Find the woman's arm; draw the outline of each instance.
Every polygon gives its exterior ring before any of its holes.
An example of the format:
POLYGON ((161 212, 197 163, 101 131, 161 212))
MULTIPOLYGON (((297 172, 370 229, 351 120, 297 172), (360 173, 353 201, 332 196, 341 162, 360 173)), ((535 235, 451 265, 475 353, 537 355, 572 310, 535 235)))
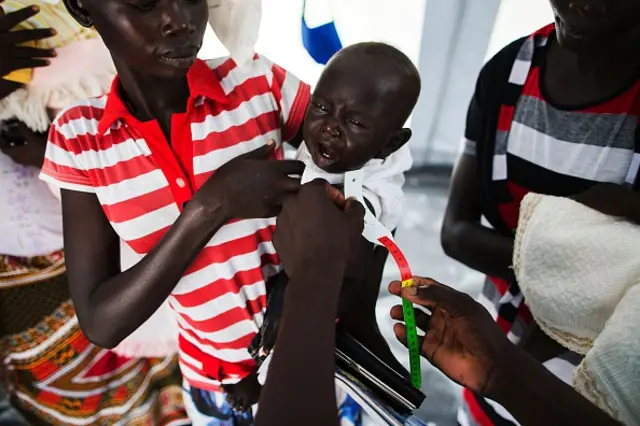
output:
POLYGON ((304 424, 310 426, 325 426, 338 424, 334 378, 335 366, 335 321, 340 292, 350 252, 358 243, 362 232, 364 209, 356 202, 347 202, 342 213, 328 197, 325 185, 316 180, 303 186, 298 195, 287 200, 279 217, 274 242, 290 280, 287 288, 284 313, 277 344, 269 370, 266 383, 261 393, 260 408, 256 421, 257 426, 277 426, 288 424, 288 419, 305 418, 304 424))
POLYGON ((511 269, 513 249, 513 239, 482 225, 481 220, 480 194, 481 189, 478 180, 477 161, 474 155, 463 154, 458 161, 452 177, 449 199, 441 232, 441 243, 446 254, 451 257, 472 268, 488 275, 509 279, 513 278, 513 273, 511 269))
MULTIPOLYGON (((416 324, 426 333, 421 343, 421 354, 452 380, 503 405, 523 426, 553 425, 614 426, 619 424, 561 380, 521 349, 511 343, 483 307, 467 295, 430 279, 415 277, 417 287, 402 289, 399 282, 390 284, 390 292, 431 310, 431 317, 416 308, 416 324)), ((394 330, 399 340, 406 344, 406 330, 404 325, 396 323, 394 330)), ((395 306, 391 313, 392 319, 403 320, 402 306, 395 306)))
POLYGON ((286 424, 286 419, 299 418, 307 418, 304 425, 315 425, 322 426, 338 424, 334 381, 335 361, 335 321, 339 291, 325 291, 331 288, 340 288, 344 266, 327 257, 326 262, 318 258, 318 264, 300 269, 300 273, 290 279, 286 297, 284 314, 278 337, 278 345, 269 368, 267 380, 261 394, 260 409, 256 422, 257 426, 277 426, 286 424))
POLYGON ((124 272, 120 272, 119 240, 95 195, 64 190, 62 194, 65 250, 70 289, 81 327, 89 340, 100 347, 113 348, 140 326, 161 306, 192 262, 215 233, 231 218, 273 217, 279 210, 283 197, 299 188, 299 181, 287 175, 302 173, 303 164, 293 161, 266 161, 273 151, 274 144, 269 144, 224 165, 202 186, 173 225, 160 241, 138 264, 124 272))
POLYGON ((519 348, 512 346, 509 351, 509 362, 501 364, 495 374, 495 383, 491 392, 487 396, 504 406, 523 426, 553 425, 614 426, 621 426, 618 422, 599 409, 570 386, 555 376, 545 367, 519 348))
POLYGON ((624 218, 632 222, 640 225, 640 192, 631 189, 623 186, 609 183, 601 183, 593 186, 589 189, 570 198, 606 215, 624 218))
POLYGON ((124 272, 120 272, 120 240, 107 219, 96 196, 92 194, 62 190, 65 250, 70 289, 80 324, 89 341, 103 348, 113 348, 145 322, 167 298, 186 270, 201 250, 227 219, 224 208, 221 204, 207 210, 197 203, 190 203, 161 241, 138 264, 124 272))

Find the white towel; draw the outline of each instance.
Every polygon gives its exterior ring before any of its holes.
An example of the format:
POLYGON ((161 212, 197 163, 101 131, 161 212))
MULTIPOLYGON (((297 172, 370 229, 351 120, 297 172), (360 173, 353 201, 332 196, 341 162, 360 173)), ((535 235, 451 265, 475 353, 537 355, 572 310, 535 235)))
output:
POLYGON ((570 199, 529 193, 522 201, 514 250, 514 272, 533 316, 545 333, 567 348, 586 356, 574 372, 573 385, 576 390, 606 412, 626 425, 640 425, 640 336, 638 329, 640 320, 640 226, 619 218, 605 215, 570 199))

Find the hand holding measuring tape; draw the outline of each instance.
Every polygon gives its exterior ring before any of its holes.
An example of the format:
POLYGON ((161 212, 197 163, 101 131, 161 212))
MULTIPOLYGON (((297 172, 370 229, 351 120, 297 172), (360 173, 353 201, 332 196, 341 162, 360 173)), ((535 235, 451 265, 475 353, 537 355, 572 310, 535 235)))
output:
MULTIPOLYGON (((395 242, 392 233, 379 222, 372 212, 365 208, 363 237, 375 244, 379 244, 386 247, 399 269, 403 288, 413 286, 413 276, 405 256, 395 242)), ((403 300, 403 307, 404 317, 407 329, 407 345, 409 349, 411 382, 414 387, 420 390, 422 381, 420 363, 420 351, 415 318, 413 304, 407 300, 403 300)), ((345 173, 344 191, 346 197, 355 197, 365 206, 362 188, 363 184, 363 174, 362 170, 345 173)))

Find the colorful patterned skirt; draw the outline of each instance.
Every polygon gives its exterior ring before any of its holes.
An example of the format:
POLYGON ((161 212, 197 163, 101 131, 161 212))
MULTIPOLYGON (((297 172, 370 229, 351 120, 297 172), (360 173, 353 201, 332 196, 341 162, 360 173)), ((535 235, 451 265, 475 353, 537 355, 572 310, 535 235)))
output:
POLYGON ((13 404, 32 425, 129 425, 134 426, 189 425, 181 394, 182 381, 176 357, 136 359, 122 357, 90 344, 81 331, 70 300, 65 271, 63 252, 58 252, 49 256, 29 259, 0 256, 0 356, 5 374, 5 386, 13 404))

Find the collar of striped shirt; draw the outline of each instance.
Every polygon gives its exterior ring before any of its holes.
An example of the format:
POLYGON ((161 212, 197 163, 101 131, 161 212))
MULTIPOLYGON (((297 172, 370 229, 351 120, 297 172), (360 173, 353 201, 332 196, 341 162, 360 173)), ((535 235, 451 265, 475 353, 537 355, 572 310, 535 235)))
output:
MULTIPOLYGON (((198 59, 190 69, 187 74, 187 80, 190 92, 190 96, 186 105, 193 105, 200 96, 214 101, 221 104, 227 104, 228 98, 217 77, 212 69, 203 61, 198 59)), ((98 124, 98 131, 100 135, 104 135, 113 124, 119 120, 129 118, 133 118, 126 103, 120 95, 121 86, 119 77, 115 76, 107 100, 103 115, 98 124)))

